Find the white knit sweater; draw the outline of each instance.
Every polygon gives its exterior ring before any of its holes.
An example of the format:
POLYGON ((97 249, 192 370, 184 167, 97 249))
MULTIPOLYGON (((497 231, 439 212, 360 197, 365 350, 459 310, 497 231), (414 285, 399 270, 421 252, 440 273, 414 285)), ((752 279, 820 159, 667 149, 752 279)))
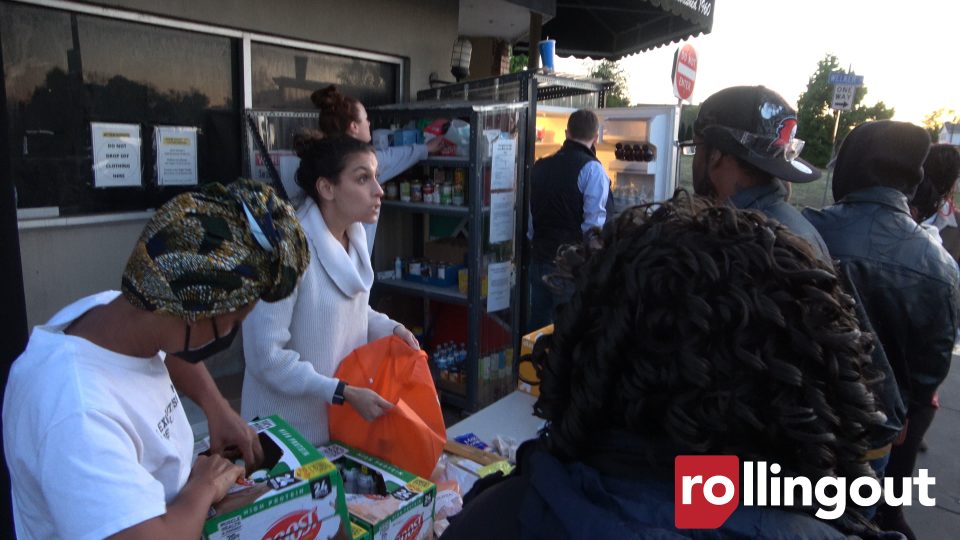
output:
POLYGON ((241 413, 245 419, 279 414, 315 445, 325 444, 329 438, 327 407, 331 404, 338 381, 332 377, 342 359, 357 347, 390 334, 398 323, 369 307, 369 292, 374 278, 363 228, 359 222, 348 227, 349 254, 328 229, 316 204, 308 197, 297 213, 311 247, 310 263, 297 288, 290 297, 275 303, 259 302, 243 323, 243 341, 246 366, 243 385, 241 413))

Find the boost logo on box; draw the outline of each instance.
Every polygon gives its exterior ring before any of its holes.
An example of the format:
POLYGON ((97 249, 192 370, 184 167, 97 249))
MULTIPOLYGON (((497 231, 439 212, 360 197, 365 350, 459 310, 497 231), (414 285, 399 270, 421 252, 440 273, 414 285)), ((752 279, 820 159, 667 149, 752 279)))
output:
POLYGON ((315 540, 321 528, 321 523, 315 509, 309 510, 304 510, 291 513, 284 516, 271 525, 267 533, 263 536, 262 540, 315 540))

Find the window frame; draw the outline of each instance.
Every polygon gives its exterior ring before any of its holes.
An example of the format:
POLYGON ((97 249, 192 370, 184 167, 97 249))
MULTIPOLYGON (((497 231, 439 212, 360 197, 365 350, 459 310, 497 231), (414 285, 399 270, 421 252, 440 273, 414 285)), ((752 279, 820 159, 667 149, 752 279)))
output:
MULTIPOLYGON (((242 30, 224 26, 138 12, 127 9, 86 4, 65 0, 0 0, 13 4, 20 4, 143 24, 229 38, 237 40, 240 58, 240 92, 243 110, 251 109, 253 105, 252 61, 251 54, 252 44, 257 43, 373 61, 395 65, 397 70, 395 97, 397 103, 403 102, 406 96, 404 81, 407 59, 403 57, 341 46, 312 42, 300 39, 242 30)), ((34 210, 30 208, 18 209, 18 222, 21 229, 29 222, 28 228, 51 226, 62 226, 85 216, 34 218, 22 216, 20 210, 34 210)), ((111 216, 116 216, 119 222, 129 218, 130 211, 125 211, 96 214, 98 222, 109 221, 111 216)), ((9 125, 1 128, 9 130, 9 125)))

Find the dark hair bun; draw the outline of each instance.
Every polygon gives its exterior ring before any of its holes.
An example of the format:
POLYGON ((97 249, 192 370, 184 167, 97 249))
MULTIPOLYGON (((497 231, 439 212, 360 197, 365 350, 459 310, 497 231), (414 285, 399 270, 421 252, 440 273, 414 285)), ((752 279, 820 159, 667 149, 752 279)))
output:
POLYGON ((314 91, 311 95, 311 100, 315 107, 322 111, 329 110, 335 110, 339 108, 344 101, 344 96, 340 93, 335 85, 330 86, 314 91))
POLYGON ((298 157, 302 160, 308 155, 316 153, 318 148, 318 142, 324 138, 324 134, 318 130, 304 128, 293 135, 293 148, 298 157))

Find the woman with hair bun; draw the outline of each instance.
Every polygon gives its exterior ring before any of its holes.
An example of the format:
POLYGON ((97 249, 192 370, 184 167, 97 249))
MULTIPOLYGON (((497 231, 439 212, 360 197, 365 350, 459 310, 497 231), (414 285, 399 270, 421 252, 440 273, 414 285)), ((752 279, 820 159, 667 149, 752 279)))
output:
MULTIPOLYGON (((319 128, 326 137, 348 136, 369 143, 372 139, 370 125, 365 107, 355 98, 341 94, 336 86, 332 85, 316 91, 311 96, 311 100, 320 111, 319 128)), ((381 150, 375 150, 379 168, 377 179, 380 184, 386 183, 419 162, 440 149, 440 138, 433 138, 425 144, 419 144, 389 147, 381 150)), ((377 223, 363 225, 367 235, 368 252, 372 253, 377 223)))
POLYGON ((370 422, 394 406, 371 390, 347 385, 333 376, 341 360, 357 347, 392 334, 404 339, 412 348, 419 349, 418 341, 407 328, 369 307, 369 293, 374 277, 362 224, 377 223, 383 191, 376 179, 377 159, 370 144, 351 137, 320 138, 299 134, 295 142, 301 161, 296 177, 297 183, 309 196, 296 212, 309 242, 311 254, 308 266, 299 286, 284 301, 256 307, 244 323, 244 348, 246 364, 242 398, 242 413, 245 418, 279 413, 314 445, 326 444, 329 438, 327 407, 348 404, 370 422))

